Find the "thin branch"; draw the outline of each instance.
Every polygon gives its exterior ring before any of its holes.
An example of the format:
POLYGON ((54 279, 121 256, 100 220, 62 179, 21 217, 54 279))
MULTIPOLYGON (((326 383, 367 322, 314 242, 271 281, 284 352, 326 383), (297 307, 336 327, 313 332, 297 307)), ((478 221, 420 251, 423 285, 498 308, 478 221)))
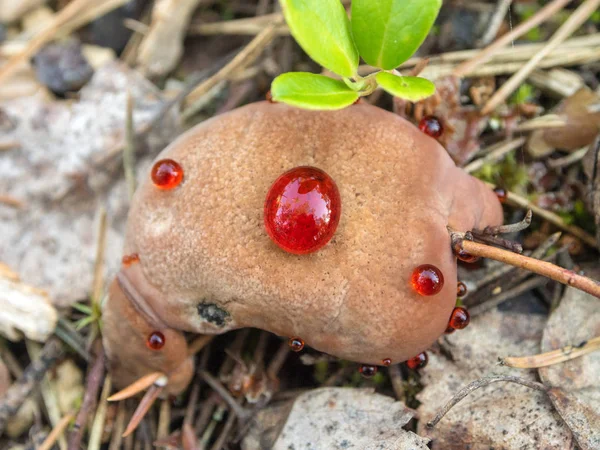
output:
POLYGON ((199 373, 201 377, 227 404, 242 422, 250 416, 251 412, 239 405, 231 395, 227 389, 214 377, 208 372, 203 370, 199 373))
POLYGON ((74 414, 67 414, 59 421, 41 445, 36 450, 51 450, 54 445, 60 436, 62 436, 65 430, 70 423, 74 418, 74 414))
POLYGON ((108 402, 120 401, 132 397, 145 390, 154 384, 161 386, 166 385, 167 377, 163 372, 153 372, 140 378, 118 392, 107 398, 108 402))
POLYGON ((461 64, 454 69, 453 74, 458 77, 463 77, 491 59, 495 55, 497 50, 507 45, 556 14, 568 4, 572 0, 555 0, 538 11, 534 16, 517 26, 510 32, 502 36, 489 46, 478 53, 471 59, 461 64))
POLYGON ((497 6, 495 11, 487 27, 487 29, 483 37, 481 38, 480 43, 482 45, 487 45, 494 40, 503 22, 505 16, 509 10, 513 0, 498 0, 497 6))
POLYGON ((574 359, 582 356, 591 352, 600 350, 600 336, 583 342, 576 346, 571 345, 552 351, 536 355, 523 357, 512 357, 502 358, 499 360, 500 364, 515 368, 529 369, 545 367, 574 359))
POLYGON ((205 346, 209 344, 214 337, 213 335, 201 335, 191 342, 188 347, 188 356, 192 356, 201 351, 205 346))
POLYGON ((121 437, 127 437, 136 430, 142 420, 154 403, 161 393, 165 386, 160 386, 152 385, 147 391, 135 410, 125 431, 121 437))
POLYGON ((475 317, 496 307, 502 303, 510 299, 513 299, 523 293, 543 286, 548 283, 548 278, 541 276, 537 276, 519 284, 512 288, 500 293, 497 295, 482 303, 469 307, 469 312, 471 317, 475 317))
POLYGON ((523 137, 515 139, 495 145, 492 151, 491 151, 481 158, 480 158, 469 163, 464 169, 468 173, 472 173, 478 170, 486 164, 496 162, 502 159, 509 153, 525 144, 526 138, 523 137))
POLYGON ((506 100, 522 83, 535 68, 541 60, 549 54, 574 32, 597 10, 600 5, 600 0, 587 0, 573 12, 542 49, 542 50, 532 57, 527 63, 496 91, 488 101, 481 111, 482 116, 488 114, 495 110, 495 108, 506 100))
POLYGON ((133 115, 134 105, 134 100, 131 92, 127 92, 126 113, 125 138, 125 143, 123 151, 123 162, 124 170, 129 197, 130 202, 136 189, 135 160, 135 128, 133 115))
POLYGON ((98 408, 95 415, 88 442, 87 450, 99 450, 101 445, 102 436, 104 432, 108 405, 107 399, 110 393, 112 386, 112 382, 110 376, 107 376, 104 383, 98 408))
POLYGON ((511 252, 506 250, 458 238, 457 243, 466 252, 471 255, 492 259, 530 271, 554 280, 566 285, 571 286, 590 294, 600 299, 600 284, 594 280, 558 266, 554 264, 529 257, 524 255, 511 252))
POLYGON ((453 396, 453 398, 437 413, 433 420, 427 423, 427 428, 433 428, 450 410, 453 407, 472 392, 482 387, 484 387, 496 382, 510 382, 515 383, 543 392, 547 392, 548 388, 541 383, 520 378, 513 376, 490 376, 475 381, 466 386, 453 396))
POLYGON ((483 231, 476 231, 480 234, 482 233, 491 235, 506 234, 522 231, 526 229, 530 226, 533 214, 530 208, 526 214, 524 218, 519 222, 512 224, 503 225, 497 226, 489 226, 485 227, 483 231))

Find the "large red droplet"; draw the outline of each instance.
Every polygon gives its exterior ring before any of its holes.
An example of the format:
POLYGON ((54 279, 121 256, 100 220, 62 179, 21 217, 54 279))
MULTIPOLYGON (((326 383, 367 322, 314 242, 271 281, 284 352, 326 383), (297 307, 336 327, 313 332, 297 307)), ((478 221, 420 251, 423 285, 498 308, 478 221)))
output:
POLYGON ((151 177, 153 182, 158 188, 166 190, 172 189, 178 186, 182 182, 184 173, 182 168, 179 163, 171 159, 164 159, 156 162, 153 167, 151 173, 151 177))
POLYGON ((436 295, 442 288, 444 283, 444 278, 442 272, 435 266, 429 264, 425 264, 417 267, 413 272, 411 282, 414 289, 420 294, 426 296, 436 295))
POLYGON ((154 350, 159 350, 163 348, 165 344, 166 340, 164 335, 160 332, 159 331, 155 331, 149 335, 147 339, 146 343, 149 349, 154 350))
POLYGON ((419 129, 424 133, 436 139, 440 137, 443 133, 443 126, 441 122, 437 117, 433 116, 425 116, 419 123, 419 129))
POLYGON ((411 369, 416 370, 420 369, 426 366, 428 361, 428 357, 426 352, 423 352, 418 355, 406 361, 406 365, 411 369))
POLYGON ((264 221, 267 233, 276 244, 285 251, 296 254, 304 254, 316 251, 326 245, 335 233, 341 215, 341 201, 338 189, 332 178, 323 171, 317 168, 304 166, 295 168, 281 175, 269 189, 264 206, 264 221))
POLYGON ((470 322, 470 315, 466 309, 461 307, 455 307, 451 314, 451 318, 450 318, 448 326, 454 329, 462 329, 466 327, 470 322))

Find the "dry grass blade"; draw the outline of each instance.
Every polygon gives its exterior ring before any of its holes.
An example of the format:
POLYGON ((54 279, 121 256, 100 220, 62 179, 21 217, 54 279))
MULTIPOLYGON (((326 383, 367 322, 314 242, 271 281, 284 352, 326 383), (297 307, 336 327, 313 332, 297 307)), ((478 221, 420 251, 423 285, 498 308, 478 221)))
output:
POLYGON ((44 441, 37 449, 40 450, 48 450, 52 449, 54 445, 60 436, 62 436, 65 430, 74 418, 74 414, 67 414, 60 420, 49 434, 44 441))
POLYGON ((463 168, 468 173, 472 173, 478 170, 486 164, 498 161, 512 151, 522 146, 526 142, 526 138, 519 138, 504 142, 497 145, 492 148, 494 149, 481 158, 473 161, 463 168))
POLYGON ((462 240, 462 249, 470 255, 482 257, 491 259, 515 266, 538 274, 554 280, 566 285, 571 286, 590 294, 600 299, 600 284, 596 281, 567 269, 558 266, 549 262, 543 261, 520 254, 513 253, 507 250, 467 240, 462 240))
POLYGON ((600 5, 600 0, 587 0, 569 16, 565 23, 561 26, 544 47, 535 55, 498 90, 494 94, 488 101, 481 111, 482 115, 488 114, 495 110, 495 108, 504 102, 521 84, 535 68, 541 60, 549 54, 574 32, 597 10, 600 5))
POLYGON ((454 69, 453 74, 458 77, 463 77, 473 71, 473 70, 491 59, 498 49, 502 48, 548 19, 566 6, 572 0, 555 0, 538 11, 535 15, 515 28, 510 32, 504 35, 489 46, 477 53, 475 57, 461 64, 454 69))
POLYGON ((527 369, 540 368, 560 363, 574 359, 594 351, 600 350, 600 336, 574 346, 568 346, 552 351, 536 355, 523 357, 509 357, 500 359, 500 364, 515 368, 527 369))
POLYGON ((128 189, 129 198, 130 202, 136 189, 135 166, 135 131, 133 115, 134 103, 133 105, 134 99, 129 91, 127 97, 126 110, 125 143, 123 151, 123 162, 126 181, 128 189))
POLYGON ((70 3, 57 14, 51 24, 31 40, 23 51, 11 58, 5 65, 0 68, 0 85, 18 68, 21 63, 25 62, 47 43, 53 39, 57 35, 58 30, 83 11, 86 6, 94 4, 94 0, 75 0, 70 3))
POLYGON ((104 282, 103 278, 104 262, 104 255, 106 244, 107 218, 106 210, 102 207, 99 212, 99 220, 97 244, 95 259, 93 284, 92 289, 92 301, 99 305, 101 300, 103 286, 104 282))
POLYGON ((141 421, 157 399, 164 388, 164 386, 158 386, 152 385, 148 390, 140 402, 138 406, 133 414, 127 427, 125 431, 122 436, 126 437, 132 433, 137 428, 141 421))
POLYGON ((167 376, 161 372, 153 372, 137 380, 125 388, 109 397, 108 397, 107 401, 111 402, 123 400, 134 396, 148 388, 158 382, 162 385, 166 384, 161 379, 167 380, 167 376))
POLYGON ((105 425, 108 404, 107 399, 112 388, 112 384, 110 376, 107 376, 105 380, 100 400, 93 423, 90 434, 88 444, 88 450, 99 450, 101 445, 101 441, 105 425))

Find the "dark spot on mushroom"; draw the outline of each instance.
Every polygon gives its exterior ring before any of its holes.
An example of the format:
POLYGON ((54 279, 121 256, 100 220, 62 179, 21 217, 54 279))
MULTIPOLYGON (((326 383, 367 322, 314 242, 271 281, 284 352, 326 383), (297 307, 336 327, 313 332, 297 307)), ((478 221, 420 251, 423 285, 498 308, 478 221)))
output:
POLYGON ((213 303, 209 303, 201 302, 197 307, 199 315, 205 320, 218 326, 223 327, 230 318, 230 313, 213 303))

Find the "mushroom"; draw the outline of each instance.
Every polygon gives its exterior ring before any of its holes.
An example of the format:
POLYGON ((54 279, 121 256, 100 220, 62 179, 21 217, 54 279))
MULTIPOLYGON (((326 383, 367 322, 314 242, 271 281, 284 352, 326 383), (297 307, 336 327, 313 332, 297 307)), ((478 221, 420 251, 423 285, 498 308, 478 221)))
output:
POLYGON ((428 348, 446 329, 457 299, 457 260, 451 249, 448 227, 462 232, 502 223, 502 208, 494 192, 456 166, 441 145, 400 117, 368 104, 357 104, 339 111, 308 111, 262 101, 210 119, 181 136, 158 156, 151 174, 137 189, 128 219, 124 264, 110 288, 110 296, 104 307, 104 343, 116 385, 123 386, 150 372, 161 370, 169 376, 168 393, 178 393, 186 387, 194 369, 182 332, 217 334, 243 327, 255 327, 298 341, 336 357, 376 366, 403 362, 428 348), (268 226, 286 200, 285 181, 293 178, 294 170, 308 173, 296 190, 327 196, 325 222, 331 225, 338 214, 339 223, 324 227, 326 236, 306 252, 302 243, 288 243, 268 226), (160 348, 152 348, 147 341, 154 332, 164 337, 160 348))

